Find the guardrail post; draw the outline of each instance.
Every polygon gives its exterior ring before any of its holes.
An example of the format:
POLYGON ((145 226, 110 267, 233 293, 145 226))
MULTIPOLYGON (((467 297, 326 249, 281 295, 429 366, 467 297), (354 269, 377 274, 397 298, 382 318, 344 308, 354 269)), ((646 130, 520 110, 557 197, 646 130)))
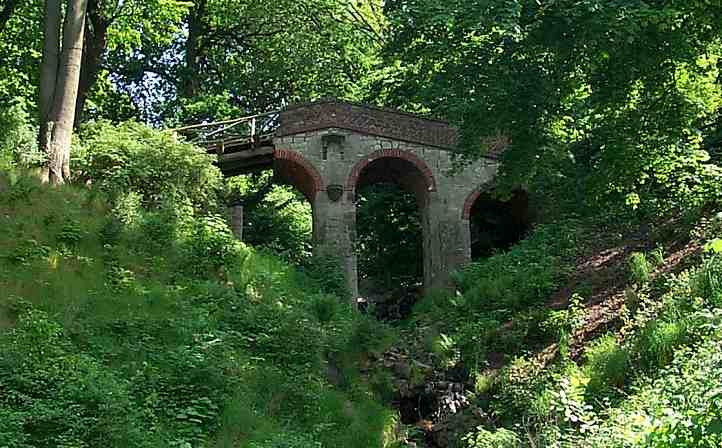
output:
POLYGON ((244 209, 242 205, 238 204, 234 204, 230 206, 230 226, 232 231, 234 235, 239 241, 243 241, 243 231, 244 209))
POLYGON ((255 143, 256 127, 256 118, 253 118, 251 121, 251 132, 250 139, 251 143, 255 143))

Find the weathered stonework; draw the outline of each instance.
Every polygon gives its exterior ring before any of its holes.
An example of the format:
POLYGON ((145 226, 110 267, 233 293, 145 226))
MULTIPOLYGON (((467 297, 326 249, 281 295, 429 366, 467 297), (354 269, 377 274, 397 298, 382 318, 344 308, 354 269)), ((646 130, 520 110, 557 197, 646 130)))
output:
POLYGON ((313 103, 292 106, 281 112, 280 117, 280 126, 275 135, 279 137, 302 134, 332 127, 353 131, 369 135, 390 137, 398 141, 419 143, 434 147, 454 149, 457 138, 457 131, 444 121, 422 118, 418 116, 398 111, 383 109, 367 105, 346 103, 333 100, 326 100, 313 103))
POLYGON ((312 204, 314 212, 314 251, 318 254, 330 254, 343 259, 351 292, 356 296, 358 292, 357 262, 354 247, 356 236, 356 217, 355 194, 358 184, 393 181, 416 195, 422 217, 424 262, 424 283, 426 288, 446 287, 450 272, 470 260, 469 214, 474 201, 496 174, 498 162, 492 158, 482 159, 458 171, 454 170, 452 147, 456 138, 456 131, 443 121, 428 120, 403 113, 338 102, 322 102, 290 108, 281 114, 280 127, 274 138, 276 171, 279 176, 301 190, 312 204), (343 186, 343 194, 338 195, 339 186, 343 186))

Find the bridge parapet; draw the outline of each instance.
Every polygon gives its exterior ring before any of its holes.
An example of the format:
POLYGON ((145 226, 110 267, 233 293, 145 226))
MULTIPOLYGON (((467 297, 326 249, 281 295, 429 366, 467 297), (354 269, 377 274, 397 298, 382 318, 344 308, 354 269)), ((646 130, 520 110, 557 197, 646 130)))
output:
POLYGON ((270 141, 279 125, 279 111, 275 111, 267 113, 218 122, 204 123, 178 128, 173 131, 184 136, 188 142, 204 147, 210 152, 221 154, 258 145, 270 141))
POLYGON ((373 106, 328 100, 290 106, 280 114, 280 125, 276 132, 276 137, 300 134, 330 128, 336 128, 348 130, 363 134, 377 136, 449 150, 453 150, 456 146, 459 132, 447 122, 423 117, 399 111, 379 108, 373 106))

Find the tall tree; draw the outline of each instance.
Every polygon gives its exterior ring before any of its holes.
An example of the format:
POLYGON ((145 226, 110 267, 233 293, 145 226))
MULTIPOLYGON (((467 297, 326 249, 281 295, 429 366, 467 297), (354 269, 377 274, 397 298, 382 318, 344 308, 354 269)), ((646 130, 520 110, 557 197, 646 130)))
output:
POLYGON ((96 88, 108 88, 104 85, 98 85, 98 81, 120 68, 112 64, 121 61, 116 57, 109 65, 108 58, 110 51, 126 55, 142 51, 143 45, 163 45, 171 41, 173 37, 181 32, 180 28, 182 18, 189 8, 191 3, 180 0, 88 0, 87 15, 84 38, 85 42, 81 67, 81 75, 76 107, 75 126, 79 125, 86 110, 86 101, 93 98, 96 88))
POLYGON ((718 174, 705 161, 700 141, 717 128, 714 123, 722 104, 720 77, 722 7, 719 1, 669 0, 665 1, 531 0, 463 0, 448 2, 441 0, 388 0, 385 4, 393 38, 384 51, 390 73, 379 82, 373 95, 405 108, 432 110, 462 125, 466 154, 480 156, 482 136, 503 133, 512 142, 504 157, 502 183, 508 191, 520 183, 561 199, 570 207, 598 207, 600 203, 620 209, 652 212, 693 199, 701 177, 718 174))
POLYGON ((80 73, 86 12, 88 0, 67 0, 65 19, 62 28, 62 45, 60 45, 62 5, 60 0, 45 0, 45 37, 41 70, 40 120, 41 124, 39 137, 41 148, 47 155, 47 160, 43 175, 44 180, 56 185, 64 183, 70 176, 69 164, 70 158, 70 149, 80 73))
POLYGON ((152 104, 149 114, 176 121, 196 121, 281 107, 286 103, 324 96, 339 96, 358 99, 366 78, 371 71, 384 37, 384 24, 380 0, 282 0, 271 2, 264 0, 201 0, 193 3, 184 20, 184 33, 178 33, 173 41, 165 45, 149 42, 143 35, 142 51, 124 55, 125 61, 116 59, 121 81, 137 100, 152 104))

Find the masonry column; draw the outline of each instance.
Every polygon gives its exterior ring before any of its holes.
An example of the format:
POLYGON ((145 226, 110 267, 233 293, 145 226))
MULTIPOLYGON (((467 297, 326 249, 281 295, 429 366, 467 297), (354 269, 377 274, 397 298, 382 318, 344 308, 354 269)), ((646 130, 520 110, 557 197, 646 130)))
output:
POLYGON ((314 256, 338 258, 342 263, 352 301, 354 304, 358 296, 358 285, 357 258, 353 248, 356 240, 356 207, 349 195, 344 193, 342 185, 328 185, 328 191, 319 191, 315 201, 314 226, 314 256))
POLYGON ((468 220, 464 220, 459 209, 450 206, 449 201, 445 201, 439 193, 434 192, 428 205, 422 212, 422 221, 424 233, 424 284, 428 290, 441 289, 447 289, 451 284, 450 274, 470 261, 471 257, 470 246, 470 232, 468 220))

